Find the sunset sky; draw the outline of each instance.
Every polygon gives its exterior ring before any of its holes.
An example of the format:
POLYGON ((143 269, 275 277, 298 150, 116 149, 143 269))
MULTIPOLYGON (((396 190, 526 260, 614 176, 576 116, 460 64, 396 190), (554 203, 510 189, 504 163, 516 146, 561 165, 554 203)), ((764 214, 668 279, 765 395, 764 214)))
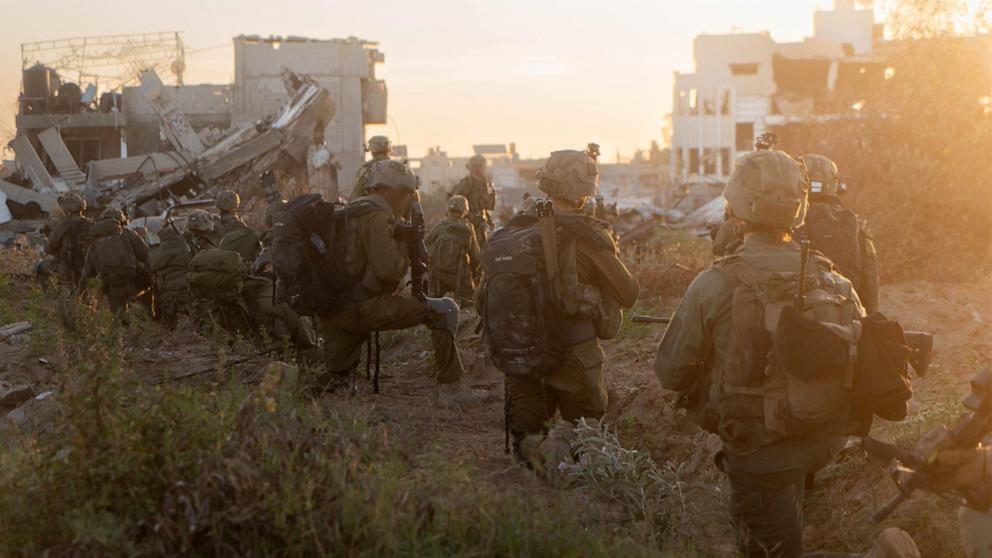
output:
POLYGON ((10 138, 20 79, 20 43, 80 36, 180 30, 188 50, 186 83, 229 83, 233 78, 233 51, 230 39, 238 34, 297 35, 325 38, 355 36, 380 42, 387 61, 378 70, 389 86, 390 126, 370 128, 369 133, 385 133, 410 147, 410 156, 419 156, 434 144, 454 154, 468 154, 473 143, 517 143, 519 152, 537 157, 559 147, 582 147, 589 141, 599 141, 610 160, 618 152, 626 155, 660 138, 664 115, 670 111, 672 72, 692 70, 692 38, 701 33, 768 30, 778 41, 797 40, 812 33, 812 10, 831 7, 830 0, 697 0, 682 2, 651 0, 617 0, 598 2, 583 0, 440 0, 359 2, 348 0, 166 0, 4 1, 5 30, 0 36, 0 138, 10 138))

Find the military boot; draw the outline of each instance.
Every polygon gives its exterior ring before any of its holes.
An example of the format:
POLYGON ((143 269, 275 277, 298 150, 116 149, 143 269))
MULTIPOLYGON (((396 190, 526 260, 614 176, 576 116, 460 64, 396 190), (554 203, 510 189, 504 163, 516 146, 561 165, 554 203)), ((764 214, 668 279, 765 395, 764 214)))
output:
POLYGON ((439 384, 437 398, 437 406, 441 408, 457 408, 463 410, 478 407, 485 403, 491 395, 482 390, 473 389, 463 385, 461 381, 444 384, 439 384))

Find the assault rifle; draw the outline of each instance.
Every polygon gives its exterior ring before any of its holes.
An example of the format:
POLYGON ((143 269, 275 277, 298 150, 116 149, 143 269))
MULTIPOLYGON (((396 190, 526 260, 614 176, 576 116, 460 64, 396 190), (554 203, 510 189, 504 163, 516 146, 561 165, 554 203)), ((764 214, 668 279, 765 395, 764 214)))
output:
POLYGON ((661 317, 642 315, 636 315, 629 318, 632 323, 660 324, 668 324, 671 322, 671 318, 667 317, 661 317))
MULTIPOLYGON (((896 460, 888 471, 900 492, 870 517, 872 523, 879 523, 887 517, 917 489, 937 491, 930 486, 944 472, 939 470, 937 460, 938 454, 945 450, 973 450, 992 429, 992 369, 986 367, 971 379, 971 393, 962 403, 968 411, 958 419, 957 424, 951 429, 941 426, 924 436, 913 450, 909 450, 868 437, 863 438, 862 447, 869 454, 889 461, 896 460)), ((961 504, 967 504, 980 509, 988 506, 987 487, 978 486, 952 490, 948 495, 961 504)))
POLYGON ((427 297, 427 288, 426 279, 428 255, 425 240, 425 221, 423 209, 420 202, 418 193, 413 199, 409 207, 410 223, 410 237, 408 241, 409 254, 411 265, 411 294, 416 298, 423 300, 427 297))

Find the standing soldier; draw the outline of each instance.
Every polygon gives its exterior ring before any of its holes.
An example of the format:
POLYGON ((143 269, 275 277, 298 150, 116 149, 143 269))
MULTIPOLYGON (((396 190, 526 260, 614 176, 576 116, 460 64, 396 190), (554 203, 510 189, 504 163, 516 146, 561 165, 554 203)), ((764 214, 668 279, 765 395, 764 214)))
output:
POLYGON ((375 136, 369 139, 366 149, 371 155, 372 159, 363 164, 358 173, 351 195, 350 200, 353 201, 365 196, 369 193, 367 190, 371 176, 371 168, 377 162, 383 160, 389 160, 389 156, 391 152, 391 145, 389 139, 384 136, 375 136))
POLYGON ((160 243, 149 250, 148 260, 154 286, 157 315, 170 330, 176 326, 178 315, 186 309, 190 302, 189 286, 186 277, 188 265, 193 255, 191 249, 172 223, 167 223, 159 232, 160 243))
POLYGON ((336 313, 319 317, 325 340, 326 373, 318 379, 317 390, 327 390, 345 384, 359 364, 362 344, 367 341, 373 332, 406 329, 425 324, 431 331, 438 385, 438 405, 446 407, 468 407, 481 403, 483 394, 462 386, 463 367, 454 342, 458 311, 457 305, 449 299, 423 299, 397 294, 411 266, 409 242, 401 219, 417 196, 418 180, 409 167, 401 162, 382 160, 372 164, 369 170, 368 195, 350 204, 370 204, 370 210, 348 221, 346 241, 348 245, 345 267, 350 281, 354 283, 348 304, 336 313))
MULTIPOLYGON (((147 252, 141 254, 135 242, 124 233, 119 221, 113 218, 103 218, 90 228, 90 245, 87 251, 85 263, 80 280, 80 287, 85 288, 88 279, 98 277, 102 284, 102 289, 109 301, 111 309, 115 314, 122 315, 126 312, 130 300, 138 290, 139 272, 142 259, 147 257, 147 252)), ((106 211, 102 217, 108 215, 106 211)))
POLYGON ((58 203, 64 215, 64 219, 54 225, 47 240, 45 248, 46 254, 55 258, 56 269, 61 281, 68 285, 75 286, 79 281, 85 261, 88 242, 88 232, 94 222, 82 214, 86 208, 86 201, 76 193, 68 193, 60 196, 58 203))
POLYGON ((215 199, 215 204, 220 214, 220 230, 221 240, 219 245, 221 249, 238 252, 246 263, 251 264, 261 251, 261 244, 259 234, 248 225, 239 214, 240 198, 237 193, 229 190, 219 192, 215 199))
POLYGON ((484 245, 489 236, 488 231, 493 225, 490 213, 495 209, 496 197, 493 185, 486 175, 486 159, 481 155, 474 155, 465 166, 470 171, 453 189, 453 194, 464 196, 469 202, 469 220, 475 229, 476 237, 480 245, 484 245))
POLYGON ((864 311, 849 281, 834 271, 829 261, 815 254, 803 264, 803 255, 810 252, 791 241, 792 230, 804 222, 808 182, 802 165, 781 151, 759 150, 747 155, 738 164, 724 191, 733 219, 738 221, 745 240, 731 257, 721 259, 693 279, 658 347, 655 370, 662 387, 679 392, 704 429, 719 434, 723 446, 715 461, 730 480, 730 512, 737 528, 739 549, 745 556, 798 557, 802 551, 802 504, 805 477, 827 464, 843 442, 842 436, 861 430, 852 418, 846 380, 853 371, 852 356, 864 311), (830 354, 810 353, 806 361, 794 339, 815 330, 817 346, 830 354))
POLYGON ((431 296, 441 298, 452 292, 461 300, 471 300, 478 282, 480 271, 480 248, 473 229, 466 219, 468 211, 468 202, 463 196, 455 195, 448 199, 448 215, 432 229, 426 239, 429 257, 430 288, 431 296))
POLYGON ((488 348, 497 367, 507 375, 509 428, 517 457, 534 466, 541 467, 548 423, 559 410, 563 419, 572 422, 584 417, 600 419, 607 409, 607 390, 603 374, 604 354, 598 340, 615 338, 622 323, 622 308, 630 308, 636 300, 640 287, 621 259, 608 225, 581 211, 586 200, 595 194, 598 184, 598 166, 588 154, 579 150, 554 151, 538 175, 539 188, 551 197, 536 203, 536 214, 520 214, 494 234, 483 250, 484 282, 478 296, 488 348))
POLYGON ((191 212, 187 218, 186 226, 186 230, 183 235, 194 255, 203 250, 215 248, 219 248, 222 237, 215 229, 215 224, 213 219, 207 211, 198 209, 191 212))
POLYGON ((836 265, 840 272, 852 282, 868 314, 878 310, 879 282, 878 266, 875 247, 866 225, 853 210, 844 207, 839 197, 840 191, 838 169, 833 161, 821 155, 807 155, 802 157, 810 180, 809 209, 805 224, 804 231, 813 248, 823 253, 836 265))

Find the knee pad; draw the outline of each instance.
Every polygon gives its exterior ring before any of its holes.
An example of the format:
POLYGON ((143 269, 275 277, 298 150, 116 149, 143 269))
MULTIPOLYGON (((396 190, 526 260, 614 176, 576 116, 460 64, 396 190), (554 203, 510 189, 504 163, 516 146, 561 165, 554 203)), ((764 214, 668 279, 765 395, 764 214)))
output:
POLYGON ((451 297, 444 297, 442 298, 426 298, 425 301, 433 315, 426 325, 432 329, 445 329, 449 331, 453 337, 457 332, 459 320, 459 306, 451 297))

